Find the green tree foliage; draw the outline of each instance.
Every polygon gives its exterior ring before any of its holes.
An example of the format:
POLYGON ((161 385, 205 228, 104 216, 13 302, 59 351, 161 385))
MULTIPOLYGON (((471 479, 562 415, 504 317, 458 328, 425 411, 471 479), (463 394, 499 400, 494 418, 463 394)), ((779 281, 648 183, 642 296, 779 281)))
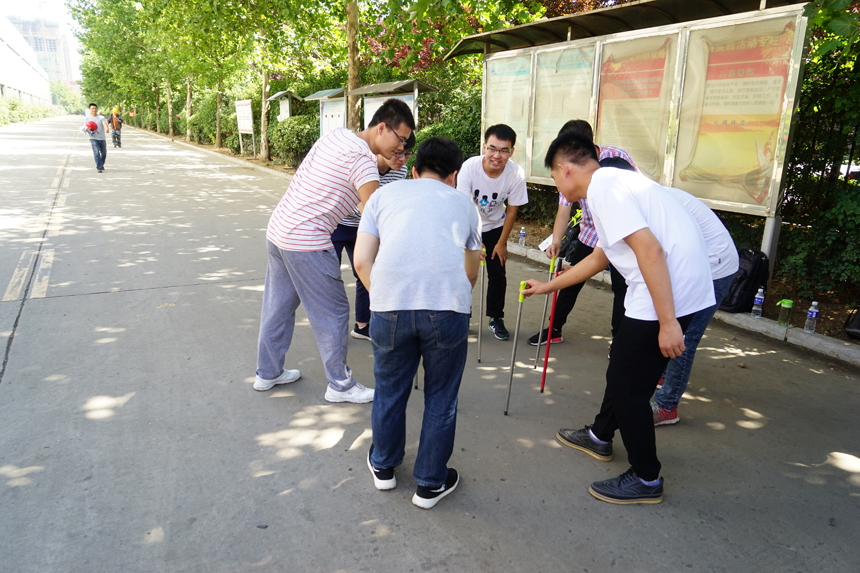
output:
POLYGON ((69 85, 64 82, 51 80, 50 85, 52 104, 61 108, 66 112, 70 114, 84 114, 86 109, 86 105, 81 94, 73 91, 69 85))

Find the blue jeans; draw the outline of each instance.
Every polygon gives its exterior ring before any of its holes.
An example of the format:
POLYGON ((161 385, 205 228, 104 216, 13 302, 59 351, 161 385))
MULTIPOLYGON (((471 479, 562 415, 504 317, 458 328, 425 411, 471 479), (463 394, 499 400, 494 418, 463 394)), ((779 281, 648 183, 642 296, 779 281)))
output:
POLYGON ((121 147, 121 130, 115 129, 114 128, 111 132, 112 138, 112 142, 114 146, 121 147))
POLYGON ((656 403, 666 410, 675 409, 687 387, 697 347, 708 325, 727 292, 734 279, 735 274, 713 281, 716 302, 714 306, 696 312, 685 334, 685 351, 678 357, 670 361, 664 373, 665 383, 654 396, 656 403))
POLYGON ((418 451, 413 471, 414 477, 419 486, 438 487, 447 479, 447 465, 453 450, 459 389, 466 360, 469 315, 448 311, 414 310, 415 311, 372 312, 370 326, 374 358, 375 392, 372 410, 373 452, 370 463, 377 468, 393 468, 401 464, 404 456, 406 439, 405 412, 420 358, 424 366, 424 412, 418 451))
POLYGON ((106 140, 90 139, 92 149, 97 169, 103 169, 106 157, 106 140))

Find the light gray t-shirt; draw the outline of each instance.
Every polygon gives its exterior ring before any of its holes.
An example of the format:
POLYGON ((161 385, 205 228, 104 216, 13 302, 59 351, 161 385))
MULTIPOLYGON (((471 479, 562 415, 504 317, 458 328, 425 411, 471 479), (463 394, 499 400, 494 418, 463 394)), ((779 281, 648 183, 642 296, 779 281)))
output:
POLYGON ((84 122, 81 128, 81 131, 86 133, 87 128, 86 125, 90 120, 97 124, 97 130, 89 134, 90 139, 101 140, 106 140, 105 128, 106 118, 100 113, 94 117, 88 113, 86 116, 84 122))
POLYGON ((368 201, 364 210, 358 232, 372 234, 380 239, 379 250, 371 271, 370 308, 376 312, 411 310, 452 311, 465 314, 470 312, 472 299, 471 286, 465 271, 465 251, 481 249, 480 218, 476 207, 468 196, 435 179, 419 179, 394 182, 376 191, 368 201))

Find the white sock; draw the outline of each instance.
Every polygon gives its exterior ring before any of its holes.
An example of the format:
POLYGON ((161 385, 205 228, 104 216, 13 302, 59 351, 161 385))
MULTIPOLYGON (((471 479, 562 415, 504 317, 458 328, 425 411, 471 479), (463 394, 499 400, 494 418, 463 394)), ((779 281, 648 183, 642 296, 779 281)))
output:
POLYGON ((610 442, 603 441, 598 439, 592 431, 590 428, 588 431, 590 437, 592 441, 599 445, 606 445, 610 442))
POLYGON ((653 487, 658 485, 660 484, 660 480, 659 478, 655 480, 651 481, 647 481, 641 478, 639 478, 642 483, 647 486, 653 487))

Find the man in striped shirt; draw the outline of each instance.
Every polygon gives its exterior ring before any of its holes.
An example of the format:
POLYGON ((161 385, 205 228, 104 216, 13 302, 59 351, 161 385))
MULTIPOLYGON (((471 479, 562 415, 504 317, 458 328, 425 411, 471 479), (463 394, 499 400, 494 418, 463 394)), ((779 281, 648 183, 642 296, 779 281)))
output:
POLYGON ((298 380, 301 375, 299 370, 282 368, 290 347, 295 325, 295 314, 300 302, 304 307, 319 350, 328 384, 324 400, 331 402, 367 403, 373 401, 374 391, 355 381, 346 363, 349 317, 349 305, 331 238, 334 228, 358 205, 366 202, 379 185, 378 155, 389 158, 402 150, 415 128, 411 109, 402 101, 390 98, 379 108, 366 129, 358 133, 342 128, 333 130, 318 140, 301 163, 286 192, 271 216, 267 229, 268 262, 261 316, 256 375, 254 389, 261 391, 298 380))
MULTIPOLYGON (((586 199, 581 199, 579 203, 582 211, 579 236, 574 248, 574 255, 568 263, 573 266, 590 254, 597 244, 598 238, 591 213, 586 199)), ((552 344, 563 342, 562 329, 585 282, 559 290, 553 322, 553 331, 550 339, 552 344)), ((553 242, 546 250, 546 256, 551 259, 559 255, 562 238, 570 220, 572 203, 568 201, 559 192, 559 205, 553 229, 553 242)), ((613 311, 611 323, 613 337, 624 314, 624 296, 626 292, 626 284, 623 277, 611 266, 612 288, 614 295, 613 311)), ((586 120, 569 120, 557 134, 574 133, 593 141, 593 129, 586 120)), ((632 159, 627 152, 619 148, 610 146, 596 146, 600 160, 612 157, 621 157, 638 171, 632 159)), ((536 346, 546 343, 549 328, 547 328, 529 338, 529 343, 536 346)))

